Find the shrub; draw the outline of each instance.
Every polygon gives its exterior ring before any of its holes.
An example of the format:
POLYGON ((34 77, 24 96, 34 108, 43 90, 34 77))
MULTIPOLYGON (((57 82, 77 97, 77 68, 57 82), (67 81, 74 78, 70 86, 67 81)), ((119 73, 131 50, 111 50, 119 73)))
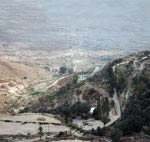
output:
POLYGON ((45 70, 49 72, 50 72, 50 71, 49 67, 44 67, 45 70))
POLYGON ((88 95, 91 95, 97 91, 93 88, 90 88, 88 91, 88 95))
POLYGON ((42 92, 36 91, 38 92, 34 92, 28 95, 34 97, 39 96, 44 94, 44 92, 42 92))

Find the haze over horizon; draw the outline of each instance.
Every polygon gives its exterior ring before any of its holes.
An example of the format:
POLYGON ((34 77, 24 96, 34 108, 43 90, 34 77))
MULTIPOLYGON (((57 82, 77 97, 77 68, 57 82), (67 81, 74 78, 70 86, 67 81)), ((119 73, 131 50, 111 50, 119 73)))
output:
POLYGON ((0 0, 0 41, 4 41, 10 44, 14 42, 19 42, 24 43, 28 45, 33 48, 40 49, 48 50, 53 48, 57 49, 70 48, 70 47, 97 48, 108 50, 114 49, 121 50, 127 50, 129 49, 133 52, 140 50, 148 50, 150 43, 150 27, 149 29, 150 21, 150 11, 149 4, 150 6, 150 1, 146 0, 128 0, 124 1, 118 0, 81 0, 37 0, 0 0))
POLYGON ((73 142, 93 141, 106 142, 150 142, 150 0, 0 0, 0 142, 23 142, 27 141, 34 142, 48 141, 73 142))

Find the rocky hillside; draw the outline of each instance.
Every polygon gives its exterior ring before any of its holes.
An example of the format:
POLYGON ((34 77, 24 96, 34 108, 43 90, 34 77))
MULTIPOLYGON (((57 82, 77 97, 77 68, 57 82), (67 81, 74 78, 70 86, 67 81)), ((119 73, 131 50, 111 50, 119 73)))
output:
MULTIPOLYGON (((91 117, 96 117, 97 120, 99 117, 97 119, 98 111, 98 102, 102 103, 102 114, 108 118, 108 122, 106 125, 108 126, 114 122, 120 117, 122 112, 124 111, 125 107, 128 102, 130 97, 136 95, 138 91, 138 93, 148 89, 149 88, 150 70, 150 54, 149 50, 144 52, 141 52, 133 54, 129 56, 119 59, 107 64, 102 70, 96 73, 92 76, 90 76, 85 80, 80 80, 78 77, 78 73, 68 79, 62 86, 54 90, 50 89, 41 96, 33 99, 23 111, 42 112, 47 112, 58 113, 63 116, 66 112, 66 110, 71 111, 73 116, 89 117, 89 113, 86 112, 92 111, 93 116, 91 117)), ((56 86, 54 84, 53 88, 56 86)))
MULTIPOLYGON (((70 75, 61 78, 56 81, 52 84, 48 86, 46 91, 34 91, 24 97, 20 96, 13 100, 10 96, 4 94, 0 96, 5 97, 4 101, 0 103, 4 110, 11 112, 18 112, 23 113, 18 115, 25 115, 24 112, 39 113, 43 112, 48 114, 51 113, 65 125, 75 128, 77 133, 86 136, 89 134, 93 136, 105 136, 105 138, 110 139, 114 142, 123 142, 128 141, 135 142, 148 142, 150 139, 149 135, 150 125, 150 89, 150 51, 144 51, 119 59, 107 64, 100 72, 97 68, 95 72, 83 72, 70 75)), ((15 85, 16 80, 10 80, 6 81, 2 80, 1 83, 2 83, 1 88, 4 89, 11 86, 15 85)))
POLYGON ((27 96, 30 92, 32 92, 33 87, 30 85, 34 84, 42 78, 44 78, 44 76, 45 72, 39 69, 33 68, 22 64, 7 62, 9 61, 4 61, 0 60, 0 112, 6 112, 10 111, 10 107, 11 109, 13 105, 16 104, 16 100, 26 100, 27 96))
POLYGON ((38 69, 34 68, 21 64, 13 63, 6 61, 4 61, 0 60, 0 78, 6 79, 11 78, 16 78, 21 79, 25 77, 31 80, 37 79, 38 77, 43 75, 44 73, 43 74, 41 70, 36 70, 38 69))

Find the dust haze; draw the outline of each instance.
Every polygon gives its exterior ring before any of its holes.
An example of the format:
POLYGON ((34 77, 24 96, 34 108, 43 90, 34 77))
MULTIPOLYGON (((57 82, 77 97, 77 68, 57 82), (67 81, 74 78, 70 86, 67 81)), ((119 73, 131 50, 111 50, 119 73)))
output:
POLYGON ((149 49, 150 39, 150 27, 149 29, 150 21, 150 8, 149 10, 150 1, 146 0, 127 0, 123 1, 119 0, 81 0, 38 0, 0 0, 0 40, 6 42, 6 47, 10 44, 16 42, 20 42, 25 44, 33 50, 44 50, 74 48, 83 48, 111 50, 120 50, 132 52, 149 49))

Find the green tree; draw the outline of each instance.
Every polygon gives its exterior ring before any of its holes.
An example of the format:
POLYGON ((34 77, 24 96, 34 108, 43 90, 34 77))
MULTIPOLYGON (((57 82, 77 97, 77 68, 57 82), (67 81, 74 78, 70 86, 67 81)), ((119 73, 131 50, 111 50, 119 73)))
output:
POLYGON ((74 83, 77 83, 78 79, 78 75, 76 74, 75 74, 72 79, 73 84, 74 83))
POLYGON ((120 73, 122 74, 117 74, 117 79, 116 88, 118 92, 122 92, 122 90, 126 88, 128 83, 127 80, 127 79, 125 75, 126 74, 120 73))
POLYGON ((71 131, 72 119, 72 113, 70 108, 69 110, 71 111, 67 111, 67 112, 64 119, 66 124, 68 124, 70 128, 70 134, 71 136, 71 131))
POLYGON ((39 126, 38 133, 40 137, 40 141, 41 140, 43 135, 44 135, 42 126, 39 126))
POLYGON ((106 126, 105 128, 106 122, 107 124, 110 120, 108 117, 104 116, 102 118, 101 116, 101 121, 102 121, 104 125, 103 132, 103 133, 105 137, 105 132, 106 126))
POLYGON ((63 66, 61 67, 60 68, 60 74, 65 74, 67 70, 67 68, 63 66))
POLYGON ((122 115, 120 123, 120 126, 119 126, 125 136, 126 135, 131 134, 133 132, 139 133, 142 130, 143 126, 147 126, 149 125, 150 115, 150 110, 149 106, 150 102, 150 91, 148 90, 142 94, 135 95, 131 97, 130 98, 129 103, 127 104, 125 109, 122 115))
POLYGON ((111 138, 112 138, 112 142, 120 142, 120 139, 122 135, 122 131, 121 133, 120 129, 116 128, 112 131, 111 138))
POLYGON ((97 91, 93 88, 90 88, 88 91, 88 95, 91 95, 97 91))

